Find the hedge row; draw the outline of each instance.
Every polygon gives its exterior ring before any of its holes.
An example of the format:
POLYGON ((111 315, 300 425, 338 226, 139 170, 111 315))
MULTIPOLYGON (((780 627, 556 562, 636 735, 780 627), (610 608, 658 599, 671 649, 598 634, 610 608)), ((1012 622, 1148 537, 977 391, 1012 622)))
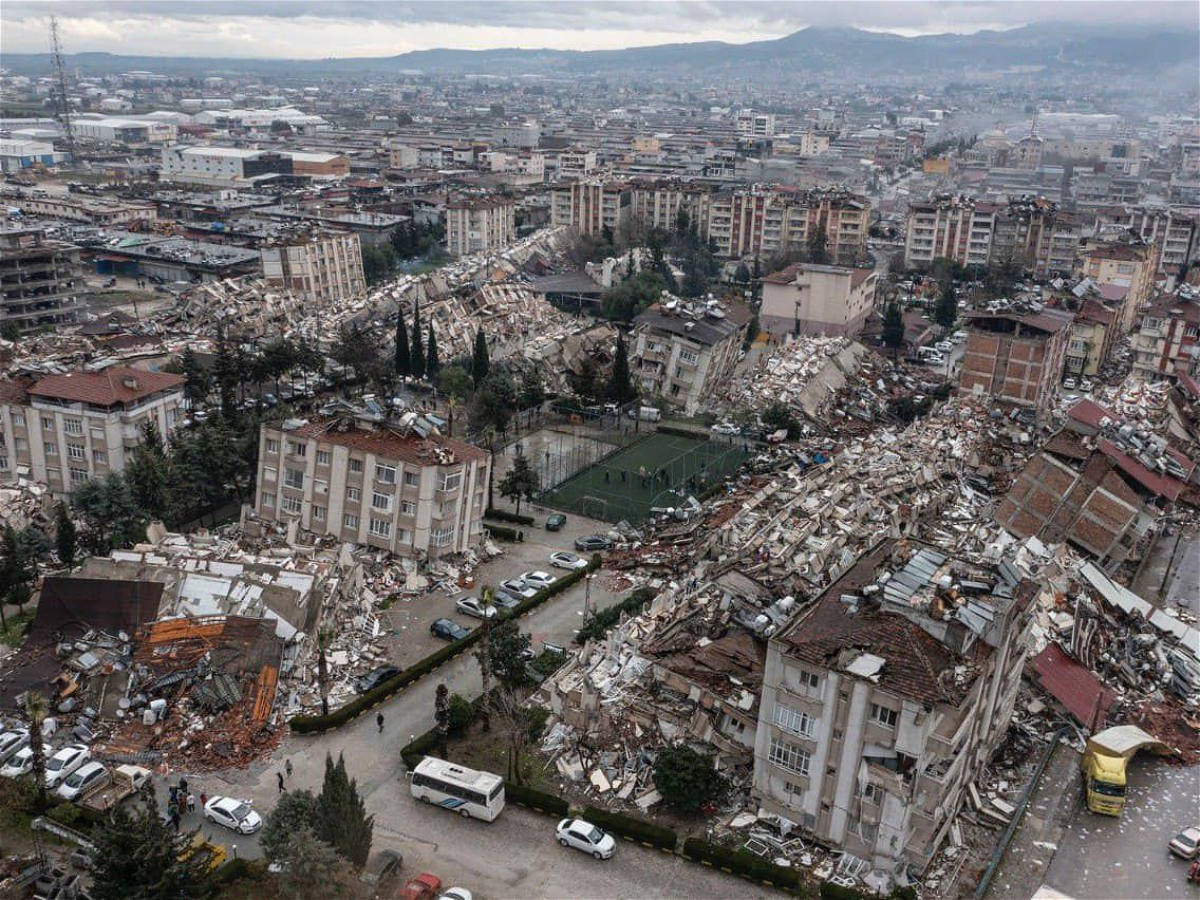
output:
POLYGON ((685 840, 683 852, 684 856, 691 860, 712 865, 735 874, 791 891, 797 891, 801 885, 800 874, 796 869, 778 866, 767 860, 745 851, 735 851, 694 838, 685 840))
POLYGON ((588 640, 601 637, 617 624, 622 614, 636 615, 657 596, 657 591, 651 588, 643 587, 632 592, 619 603, 594 613, 584 622, 574 639, 575 643, 582 645, 588 640))
POLYGON ((516 529, 505 526, 486 523, 483 528, 495 539, 507 542, 518 542, 523 540, 523 532, 520 532, 516 529))
POLYGON ((520 515, 504 510, 488 507, 484 513, 484 518, 521 525, 528 526, 535 526, 535 519, 530 516, 520 515))
MULTIPOLYGON (((440 649, 328 715, 298 715, 289 721, 290 728, 297 733, 318 732, 343 725, 397 693, 402 689, 473 646, 481 637, 481 630, 477 627, 467 636, 440 649)), ((520 617, 577 583, 600 565, 601 559, 598 554, 593 556, 586 568, 574 570, 560 577, 552 584, 513 608, 508 618, 520 617)))
POLYGON ((674 851, 678 842, 678 837, 675 831, 640 818, 619 813, 612 812, 589 806, 583 812, 583 818, 617 835, 652 846, 674 851))
POLYGON ((516 803, 557 818, 565 818, 569 812, 569 803, 562 797, 506 781, 505 788, 506 798, 516 803))

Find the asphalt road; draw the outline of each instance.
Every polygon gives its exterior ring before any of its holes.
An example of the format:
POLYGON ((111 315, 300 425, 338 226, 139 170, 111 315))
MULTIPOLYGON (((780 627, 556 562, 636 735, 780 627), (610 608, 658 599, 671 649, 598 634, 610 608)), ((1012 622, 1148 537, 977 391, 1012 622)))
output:
MULTIPOLYGON (((288 788, 320 790, 326 754, 344 754, 348 772, 356 779, 369 811, 375 815, 375 849, 396 848, 405 856, 405 874, 429 871, 484 898, 516 898, 767 897, 773 893, 744 881, 661 852, 622 842, 614 859, 603 863, 556 845, 553 820, 510 805, 492 824, 470 821, 414 801, 400 770, 399 748, 433 726, 433 698, 438 682, 445 682, 452 692, 475 697, 481 689, 478 667, 473 657, 464 654, 380 707, 386 720, 381 734, 371 712, 337 732, 316 736, 289 736, 270 760, 247 769, 191 780, 211 795, 219 793, 251 799, 262 815, 271 809, 278 795, 276 774, 290 758, 295 769, 288 788)), ((568 643, 582 620, 583 588, 580 584, 526 618, 525 624, 535 639, 568 643)), ((240 856, 259 856, 256 838, 227 835, 228 842, 237 842, 240 856)))

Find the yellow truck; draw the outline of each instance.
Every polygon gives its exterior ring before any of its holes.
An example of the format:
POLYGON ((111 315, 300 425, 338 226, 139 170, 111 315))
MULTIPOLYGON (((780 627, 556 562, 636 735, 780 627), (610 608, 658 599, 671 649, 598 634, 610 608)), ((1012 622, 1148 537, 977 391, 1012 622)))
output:
POLYGON ((1087 809, 1096 813, 1120 817, 1125 804, 1127 763, 1139 750, 1146 749, 1158 753, 1171 752, 1167 746, 1136 726, 1126 725, 1109 728, 1095 734, 1088 740, 1081 764, 1087 809))

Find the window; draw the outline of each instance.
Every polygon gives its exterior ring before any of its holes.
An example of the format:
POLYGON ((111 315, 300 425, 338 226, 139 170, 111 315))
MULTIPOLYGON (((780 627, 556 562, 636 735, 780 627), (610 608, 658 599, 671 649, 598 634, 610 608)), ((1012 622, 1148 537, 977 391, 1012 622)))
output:
POLYGON ((68 443, 67 448, 69 458, 75 460, 86 460, 86 449, 83 445, 69 444, 68 443))
POLYGON ((803 786, 789 781, 784 781, 784 792, 789 795, 794 802, 799 802, 803 796, 805 790, 803 786))
POLYGON ((884 790, 878 785, 868 783, 862 791, 862 796, 864 801, 878 806, 882 801, 884 790))
POLYGON ((386 484, 394 484, 396 480, 396 469, 392 466, 375 465, 375 479, 381 483, 386 484))
POLYGON ((891 728, 895 727, 898 719, 898 715, 897 711, 872 703, 870 707, 870 718, 875 722, 886 727, 891 728))
POLYGON ((455 533, 455 529, 452 525, 434 530, 431 534, 431 540, 430 542, 432 546, 440 547, 449 545, 452 541, 455 533))
POLYGON ((46 417, 42 417, 41 422, 43 430, 49 431, 53 430, 54 424, 53 419, 46 417))
POLYGON ((356 487, 349 487, 347 490, 347 500, 353 502, 359 502, 361 499, 361 489, 356 487))
POLYGON ((322 451, 318 450, 316 454, 316 465, 329 465, 331 460, 331 453, 328 451, 322 451))
POLYGON ((274 493, 268 493, 263 495, 262 507, 267 508, 272 508, 275 506, 276 496, 274 493))
POLYGON ((401 512, 403 515, 410 516, 415 515, 416 507, 415 502, 406 500, 401 502, 401 512))
POLYGON ((266 452, 273 453, 277 453, 279 450, 279 440, 268 438, 265 442, 266 452))
POLYGON ((409 472, 404 475, 404 482, 405 486, 416 487, 420 486, 420 473, 409 472))
POLYGON ((813 737, 815 721, 809 714, 796 711, 780 705, 775 706, 774 724, 781 728, 794 734, 809 738, 813 737))
POLYGON ((295 514, 299 514, 302 510, 302 501, 296 498, 285 496, 281 497, 281 508, 286 512, 295 514))
POLYGON ((12 417, 12 421, 15 426, 25 426, 25 419, 23 413, 13 413, 12 417))
POLYGON ((371 517, 369 524, 369 531, 372 535, 386 538, 390 537, 392 526, 390 521, 381 518, 371 517))
POLYGON ((816 694, 819 690, 820 680, 819 676, 814 673, 804 670, 792 670, 795 671, 798 692, 805 694, 816 694))
POLYGON ((681 350, 679 354, 679 361, 686 363, 695 363, 698 359, 698 354, 696 351, 688 350, 681 350))
POLYGON ((451 491, 456 490, 460 487, 462 480, 462 471, 442 474, 439 480, 438 488, 442 491, 451 491))
POLYGON ((57 456, 58 452, 57 445, 53 442, 46 442, 44 446, 45 453, 46 455, 57 456))
POLYGON ((326 511, 325 507, 313 505, 312 510, 312 517, 314 521, 324 521, 326 517, 326 511))
POLYGON ((83 430, 81 421, 77 419, 64 419, 64 430, 67 435, 83 435, 83 430))
POLYGON ((405 543, 411 542, 412 536, 408 528, 399 528, 397 532, 397 541, 405 543))
POLYGON ((361 473, 363 470, 363 463, 362 459, 350 458, 348 468, 351 473, 361 473))
POLYGON ((372 503, 372 507, 384 511, 391 511, 392 507, 392 496, 388 494, 377 491, 373 493, 372 503))
POLYGON ((299 457, 305 457, 307 453, 307 444, 295 442, 291 442, 289 446, 290 452, 292 454, 299 457))
POLYGON ((352 514, 346 514, 344 517, 344 526, 347 528, 357 529, 359 526, 359 516, 352 514))
POLYGON ((5 456, 0 456, 0 471, 7 471, 9 468, 8 458, 5 456))
POLYGON ((801 775, 808 775, 810 759, 809 753, 796 745, 773 737, 770 744, 769 757, 770 761, 780 767, 801 775))
POLYGON ((863 821, 855 817, 848 822, 848 830, 852 833, 857 835, 867 842, 874 842, 877 834, 877 826, 873 823, 863 821))
POLYGON ((303 489, 304 485, 304 471, 290 468, 286 468, 284 482, 287 487, 299 489, 303 489))
POLYGON ((14 446, 15 450, 20 451, 26 451, 28 448, 28 443, 26 439, 17 437, 14 441, 14 446))
POLYGON ((93 450, 93 463, 107 465, 107 455, 105 451, 97 450, 93 450))
POLYGON ((89 479, 89 474, 86 469, 72 468, 69 471, 72 483, 79 484, 89 479))

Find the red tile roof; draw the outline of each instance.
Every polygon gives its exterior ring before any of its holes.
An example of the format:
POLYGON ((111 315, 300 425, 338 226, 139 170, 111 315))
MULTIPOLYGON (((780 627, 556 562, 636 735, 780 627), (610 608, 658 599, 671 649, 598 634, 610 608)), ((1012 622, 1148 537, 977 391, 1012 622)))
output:
POLYGON ((1083 398, 1068 410, 1068 417, 1081 423, 1099 429, 1102 418, 1107 418, 1115 423, 1121 421, 1121 417, 1115 413, 1089 399, 1083 398))
POLYGON ((1043 689, 1061 703, 1074 718, 1087 728, 1094 729, 1104 724, 1108 710, 1116 698, 1115 694, 1109 689, 1086 667, 1072 659, 1057 644, 1051 644, 1032 662, 1036 679, 1043 689))
MULTIPOLYGON (((283 431, 284 436, 312 438, 417 466, 439 465, 434 453, 439 449, 449 450, 454 456, 454 464, 488 459, 487 452, 468 443, 443 436, 420 437, 416 435, 402 434, 383 426, 377 431, 354 427, 341 430, 335 427, 340 420, 330 418, 313 420, 296 429, 283 431)), ((280 428, 279 423, 268 427, 280 428)))
POLYGON ((120 366, 114 366, 99 372, 77 372, 48 376, 38 381, 30 387, 29 393, 34 396, 42 396, 67 401, 88 403, 99 406, 111 406, 132 402, 159 392, 182 387, 185 382, 183 375, 149 371, 120 366))
POLYGON ((1155 472, 1119 448, 1112 441, 1102 438, 1098 442, 1098 449, 1115 462, 1122 470, 1150 492, 1174 502, 1185 488, 1184 482, 1155 472))

